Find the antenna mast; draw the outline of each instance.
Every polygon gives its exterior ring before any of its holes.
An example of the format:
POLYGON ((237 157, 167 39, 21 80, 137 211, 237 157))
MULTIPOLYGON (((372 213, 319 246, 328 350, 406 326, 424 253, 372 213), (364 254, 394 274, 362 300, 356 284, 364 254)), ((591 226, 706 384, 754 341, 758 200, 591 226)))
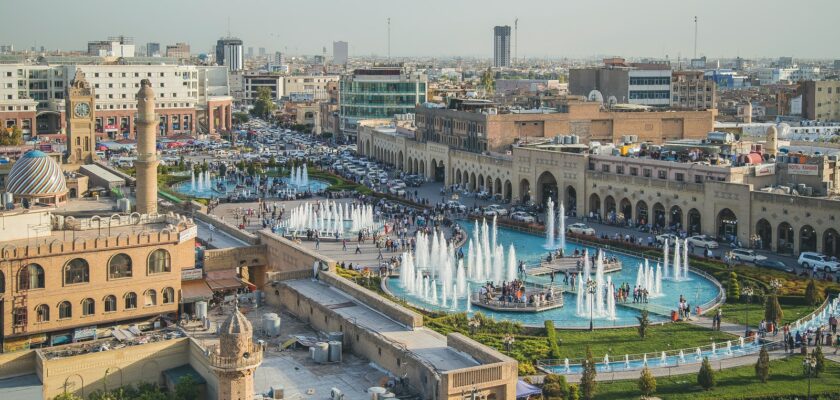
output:
POLYGON ((389 16, 387 19, 387 56, 389 61, 390 61, 391 55, 391 30, 390 32, 391 24, 391 19, 389 16))
POLYGON ((694 59, 698 58, 697 57, 697 49, 698 29, 698 20, 696 15, 694 18, 694 34, 694 59))
POLYGON ((230 24, 230 18, 228 15, 227 22, 227 37, 229 38, 231 37, 230 24))
POLYGON ((518 60, 518 17, 515 18, 514 37, 514 66, 518 60))

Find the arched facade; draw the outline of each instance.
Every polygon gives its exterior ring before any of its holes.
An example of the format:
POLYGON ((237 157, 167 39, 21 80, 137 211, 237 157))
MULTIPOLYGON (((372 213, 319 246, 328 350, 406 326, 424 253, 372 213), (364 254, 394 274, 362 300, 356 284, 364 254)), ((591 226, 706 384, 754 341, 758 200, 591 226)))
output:
POLYGON ((772 248, 773 236, 773 229, 770 223, 766 219, 762 218, 757 222, 755 231, 757 236, 759 240, 753 245, 759 249, 768 250, 772 248))
POLYGON ((558 203, 558 185, 554 174, 548 171, 544 171, 537 179, 536 188, 537 192, 534 201, 544 205, 549 197, 557 204, 558 203))

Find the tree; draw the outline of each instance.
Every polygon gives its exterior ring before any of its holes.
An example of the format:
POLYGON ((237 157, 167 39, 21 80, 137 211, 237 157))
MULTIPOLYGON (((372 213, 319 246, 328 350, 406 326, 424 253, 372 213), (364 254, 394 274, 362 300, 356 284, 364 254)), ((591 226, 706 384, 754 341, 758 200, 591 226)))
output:
POLYGON ((236 112, 232 114, 232 120, 234 124, 242 124, 247 122, 251 119, 250 118, 248 114, 244 112, 236 112))
POLYGON ((561 399, 566 398, 569 390, 565 376, 556 374, 547 374, 544 379, 543 384, 543 396, 549 399, 561 399))
POLYGON ((199 398, 200 390, 196 380, 192 375, 183 375, 178 381, 175 386, 175 399, 180 400, 198 400, 199 398))
POLYGON ((549 357, 555 359, 559 359, 561 355, 558 343, 556 330, 552 320, 545 320, 544 323, 548 343, 549 351, 549 357))
POLYGON ((597 374, 594 359, 590 347, 586 346, 586 358, 584 361, 584 367, 579 386, 583 399, 590 400, 594 398, 597 388, 597 384, 595 380, 597 374))
POLYGON ((762 383, 766 383, 768 379, 769 375, 770 362, 769 355, 765 347, 763 345, 760 350, 759 356, 756 364, 755 365, 755 372, 757 377, 762 383))
POLYGON ((65 392, 53 398, 53 400, 84 400, 80 397, 74 394, 65 392))
POLYGON ((641 372, 640 377, 638 381, 638 386, 640 391, 642 392, 643 396, 648 397, 655 393, 657 384, 655 378, 647 367, 646 365, 641 372))
POLYGON ((740 297, 740 287, 737 275, 734 271, 730 273, 728 283, 728 287, 727 300, 732 300, 730 301, 736 302, 740 297))
POLYGON ((0 128, 0 145, 7 146, 14 146, 19 145, 23 143, 22 137, 22 133, 21 129, 16 126, 12 126, 14 127, 4 129, 6 130, 4 131, 0 128))
POLYGON ((580 392, 579 387, 578 385, 570 385, 569 388, 568 400, 579 400, 580 396, 580 392))
POLYGON ((822 350, 822 346, 818 344, 812 353, 812 357, 814 358, 815 362, 815 366, 813 369, 813 376, 818 377, 820 373, 824 372, 825 368, 825 358, 824 354, 822 350))
POLYGON ((709 361, 708 357, 704 357, 702 364, 697 377, 697 381, 700 386, 705 390, 709 390, 713 388, 716 384, 715 380, 714 371, 709 361))
POLYGON ((650 323, 648 316, 648 312, 646 309, 641 311, 640 316, 636 317, 639 322, 638 333, 641 339, 645 339, 646 334, 646 330, 650 323))
POLYGON ((271 92, 269 88, 265 87, 260 87, 257 92, 257 97, 253 104, 253 107, 250 111, 251 115, 268 120, 271 116, 276 108, 276 105, 271 97, 271 92))
POLYGON ((808 284, 805 291, 804 297, 807 304, 811 306, 816 306, 822 302, 822 295, 816 286, 814 279, 811 279, 808 284))
POLYGON ((482 86, 487 94, 492 94, 494 91, 495 80, 493 71, 488 66, 488 69, 482 73, 480 80, 480 86, 482 86))
POLYGON ((779 303, 777 295, 774 292, 767 297, 765 305, 765 321, 772 321, 777 325, 783 316, 783 311, 779 303))

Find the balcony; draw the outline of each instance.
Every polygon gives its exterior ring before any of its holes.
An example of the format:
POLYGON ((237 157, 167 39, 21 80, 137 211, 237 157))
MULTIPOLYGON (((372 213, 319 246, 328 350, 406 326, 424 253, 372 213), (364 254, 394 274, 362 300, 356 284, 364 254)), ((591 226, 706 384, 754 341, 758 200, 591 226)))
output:
POLYGON ((229 357, 218 355, 219 349, 217 345, 212 346, 207 349, 209 353, 207 356, 211 367, 218 370, 240 370, 244 369, 255 368, 260 365, 263 359, 263 350, 261 346, 252 343, 250 351, 248 351, 248 357, 229 357))

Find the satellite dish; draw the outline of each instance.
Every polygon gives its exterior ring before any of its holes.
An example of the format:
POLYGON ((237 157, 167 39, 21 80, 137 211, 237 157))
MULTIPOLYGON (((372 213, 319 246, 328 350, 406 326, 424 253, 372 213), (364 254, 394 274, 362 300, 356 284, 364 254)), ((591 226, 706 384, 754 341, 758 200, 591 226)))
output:
POLYGON ((614 96, 610 96, 608 99, 607 104, 608 102, 608 106, 612 107, 613 105, 618 104, 618 101, 616 97, 614 96))
POLYGON ((587 97, 589 101, 594 101, 603 104, 604 102, 603 96, 600 91, 596 90, 592 90, 587 97))

